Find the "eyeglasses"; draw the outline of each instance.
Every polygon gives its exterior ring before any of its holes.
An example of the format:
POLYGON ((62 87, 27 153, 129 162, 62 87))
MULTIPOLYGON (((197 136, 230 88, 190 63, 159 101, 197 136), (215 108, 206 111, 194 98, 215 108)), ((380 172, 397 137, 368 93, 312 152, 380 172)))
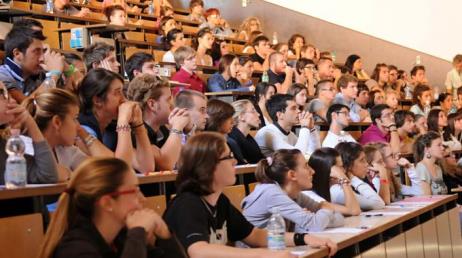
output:
POLYGON ((401 158, 401 153, 392 153, 390 154, 386 156, 385 155, 385 159, 392 158, 396 160, 397 160, 401 158))
POLYGON ((314 66, 305 66, 304 69, 315 70, 316 70, 314 66))
POLYGON ((137 193, 141 193, 141 191, 139 187, 134 187, 136 188, 125 190, 112 192, 107 194, 108 195, 114 198, 117 197, 121 195, 133 194, 137 193))
POLYGON ((319 89, 322 91, 329 91, 333 92, 336 90, 333 88, 325 88, 323 89, 319 89))
POLYGON ((229 155, 226 156, 218 159, 219 163, 220 161, 229 160, 233 160, 234 158, 234 156, 232 152, 230 152, 229 155))

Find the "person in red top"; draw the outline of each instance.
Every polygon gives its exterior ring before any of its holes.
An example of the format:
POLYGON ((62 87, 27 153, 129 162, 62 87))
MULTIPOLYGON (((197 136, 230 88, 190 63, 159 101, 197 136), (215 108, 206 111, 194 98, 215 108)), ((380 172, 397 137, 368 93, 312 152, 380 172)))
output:
POLYGON ((205 91, 205 83, 201 79, 195 72, 197 67, 196 62, 196 53, 191 47, 187 46, 182 46, 177 49, 174 53, 174 58, 177 65, 180 69, 172 76, 171 80, 176 81, 182 83, 189 84, 189 86, 181 87, 176 87, 171 90, 174 96, 180 91, 184 89, 189 89, 198 91, 204 93, 205 91))

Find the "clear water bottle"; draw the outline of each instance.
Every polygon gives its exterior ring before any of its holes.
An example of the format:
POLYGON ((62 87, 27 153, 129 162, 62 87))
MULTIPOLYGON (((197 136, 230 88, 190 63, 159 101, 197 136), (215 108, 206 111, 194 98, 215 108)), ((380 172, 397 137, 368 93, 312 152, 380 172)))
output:
POLYGON ((49 13, 54 13, 54 4, 53 0, 46 0, 46 12, 49 13))
POLYGON ((51 73, 46 73, 46 78, 43 83, 43 85, 44 85, 46 89, 56 88, 56 84, 55 80, 51 77, 51 73))
POLYGON ((272 41, 272 45, 277 45, 278 43, 278 36, 277 32, 273 32, 272 41))
POLYGON ((419 55, 416 56, 415 65, 421 65, 421 56, 419 55))
POLYGON ((267 226, 267 239, 268 249, 273 250, 283 250, 286 248, 285 241, 285 222, 282 216, 281 216, 278 208, 273 208, 271 211, 272 215, 269 220, 267 226))
POLYGON ((24 157, 25 148, 25 144, 19 135, 19 129, 11 129, 11 136, 8 140, 6 144, 5 151, 9 155, 6 161, 4 177, 5 183, 6 188, 11 189, 22 187, 26 186, 27 178, 27 172, 26 161, 24 157))
POLYGON ((337 62, 336 61, 336 53, 337 52, 333 51, 332 50, 331 55, 333 63, 337 62))
POLYGON ((269 77, 267 71, 263 71, 263 72, 262 76, 261 81, 265 83, 269 83, 269 77))
POLYGON ((151 1, 148 6, 148 13, 149 15, 153 15, 154 13, 155 8, 153 2, 151 1))
POLYGON ((411 90, 409 85, 406 85, 404 89, 405 93, 405 99, 411 99, 413 98, 411 90))

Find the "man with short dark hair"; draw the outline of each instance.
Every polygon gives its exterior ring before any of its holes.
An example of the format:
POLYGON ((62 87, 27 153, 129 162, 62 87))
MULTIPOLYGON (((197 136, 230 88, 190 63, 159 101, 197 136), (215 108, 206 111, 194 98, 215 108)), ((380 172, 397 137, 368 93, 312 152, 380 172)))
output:
POLYGON ((120 64, 117 59, 114 47, 105 43, 101 42, 97 42, 85 48, 83 52, 83 56, 88 72, 92 69, 99 68, 103 68, 112 72, 119 73, 120 64))
POLYGON ((6 56, 4 65, 0 66, 0 81, 2 81, 8 90, 10 95, 19 103, 33 92, 40 87, 44 79, 44 71, 48 72, 51 77, 56 83, 64 70, 64 61, 62 56, 58 53, 49 50, 45 53, 43 46, 43 42, 46 38, 40 30, 35 30, 31 28, 23 27, 15 27, 7 35, 5 39, 4 46, 6 56))
POLYGON ((183 143, 185 143, 187 137, 193 135, 197 131, 204 131, 207 120, 209 117, 207 111, 207 99, 205 95, 200 92, 193 90, 183 90, 178 93, 175 98, 175 108, 185 109, 189 110, 190 122, 184 129, 184 136, 183 143))
POLYGON ((253 68, 256 70, 260 71, 264 71, 268 70, 269 66, 269 57, 270 55, 274 50, 271 49, 270 43, 269 39, 265 36, 261 35, 256 37, 252 43, 252 45, 255 49, 255 53, 251 55, 250 54, 250 58, 253 63, 253 68))
POLYGON ((360 82, 357 87, 358 89, 357 93, 357 97, 355 98, 355 102, 364 109, 366 109, 366 107, 369 101, 369 89, 365 83, 360 82))
POLYGON ((255 139, 264 155, 269 156, 274 152, 280 149, 298 149, 304 154, 310 154, 320 147, 320 140, 319 135, 314 125, 312 114, 308 112, 301 112, 294 100, 293 96, 286 94, 276 94, 269 99, 267 103, 268 112, 273 121, 273 124, 266 125, 257 132, 255 139), (301 127, 298 138, 292 131, 292 128, 299 123, 301 127))
POLYGON ((371 113, 372 124, 368 127, 360 137, 359 142, 363 145, 373 142, 381 142, 390 143, 393 153, 399 153, 400 149, 400 141, 396 125, 394 119, 393 111, 388 105, 384 104, 380 104, 372 107, 370 114, 371 113))
POLYGON ((329 125, 329 130, 324 140, 323 139, 322 147, 326 147, 335 148, 336 145, 341 142, 357 142, 348 132, 343 131, 343 129, 349 126, 349 109, 347 106, 340 104, 334 104, 329 107, 327 114, 327 121, 329 125))
POLYGON ((294 73, 294 69, 287 65, 282 54, 278 52, 272 52, 269 57, 269 61, 270 69, 267 71, 269 80, 269 84, 275 85, 278 93, 285 94, 290 86, 292 85, 293 77, 294 73))
POLYGON ((394 113, 394 117, 397 129, 398 134, 400 138, 400 153, 411 153, 414 141, 414 140, 411 136, 416 132, 415 115, 411 111, 407 110, 399 110, 394 113))
POLYGON ((357 84, 358 86, 358 79, 352 75, 346 74, 341 76, 337 83, 337 88, 339 92, 333 102, 333 103, 342 104, 348 106, 350 110, 350 115, 351 121, 356 122, 363 122, 369 120, 369 116, 367 111, 363 109, 354 101, 357 96, 358 90, 357 84))
POLYGON ((318 74, 321 80, 333 80, 334 78, 334 64, 332 59, 330 58, 325 57, 321 57, 318 62, 317 66, 318 74))
POLYGON ((411 82, 414 87, 420 84, 428 84, 428 81, 425 75, 426 71, 425 72, 425 67, 422 65, 417 65, 413 67, 410 73, 411 75, 411 82))
POLYGON ((140 75, 146 74, 150 74, 156 76, 158 75, 158 71, 156 68, 154 57, 150 54, 142 52, 138 52, 129 57, 125 64, 125 69, 129 79, 131 81, 136 77, 140 75))
POLYGON ((43 26, 39 21, 32 19, 27 18, 23 18, 19 20, 18 20, 13 23, 13 28, 29 28, 35 30, 41 31, 43 30, 43 26))
POLYGON ((328 109, 335 97, 336 90, 334 84, 332 80, 322 80, 317 83, 316 88, 316 98, 310 101, 307 106, 306 110, 313 114, 315 122, 327 122, 326 115, 328 109))

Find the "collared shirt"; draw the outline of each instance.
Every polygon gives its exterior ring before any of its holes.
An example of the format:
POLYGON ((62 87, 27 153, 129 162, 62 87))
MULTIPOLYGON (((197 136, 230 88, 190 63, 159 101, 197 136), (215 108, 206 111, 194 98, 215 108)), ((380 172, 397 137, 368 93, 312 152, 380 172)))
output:
POLYGON ((249 87, 242 87, 239 81, 235 78, 230 78, 229 80, 225 80, 225 78, 218 72, 214 74, 208 79, 208 91, 212 92, 231 91, 242 91, 246 92, 249 91, 249 87))
POLYGON ((279 83, 281 84, 285 81, 286 75, 285 73, 277 74, 270 69, 268 69, 267 74, 268 74, 269 82, 270 85, 275 85, 273 84, 279 83))
POLYGON ((380 142, 389 143, 390 141, 390 134, 388 133, 384 134, 375 124, 371 124, 364 132, 361 136, 359 140, 360 144, 363 145, 373 142, 380 142))
POLYGON ((342 104, 348 106, 350 110, 350 117, 353 123, 354 122, 360 122, 360 117, 359 112, 360 114, 361 108, 359 104, 358 104, 353 100, 352 100, 348 102, 344 97, 342 93, 338 93, 333 101, 332 105, 333 104, 342 104))
MULTIPOLYGON (((191 85, 188 87, 184 87, 187 89, 195 90, 200 92, 203 93, 205 92, 205 85, 201 78, 197 76, 194 72, 191 73, 182 68, 180 68, 180 70, 173 75, 171 79, 174 81, 179 81, 177 82, 189 84, 191 85)), ((180 87, 175 87, 172 91, 173 95, 175 95, 181 90, 180 87)))
POLYGON ((22 70, 19 64, 15 63, 11 58, 7 57, 5 59, 5 64, 0 66, 0 82, 1 80, 9 91, 13 89, 21 91, 26 97, 31 93, 37 88, 38 88, 44 79, 44 75, 45 74, 41 73, 37 75, 31 76, 24 80, 22 70))
MULTIPOLYGON (((459 72, 454 68, 447 73, 445 84, 447 90, 451 90, 458 89, 462 84, 462 72, 459 72)), ((456 95, 458 92, 454 91, 456 95)), ((457 94, 456 96, 456 100, 457 98, 457 94)))

